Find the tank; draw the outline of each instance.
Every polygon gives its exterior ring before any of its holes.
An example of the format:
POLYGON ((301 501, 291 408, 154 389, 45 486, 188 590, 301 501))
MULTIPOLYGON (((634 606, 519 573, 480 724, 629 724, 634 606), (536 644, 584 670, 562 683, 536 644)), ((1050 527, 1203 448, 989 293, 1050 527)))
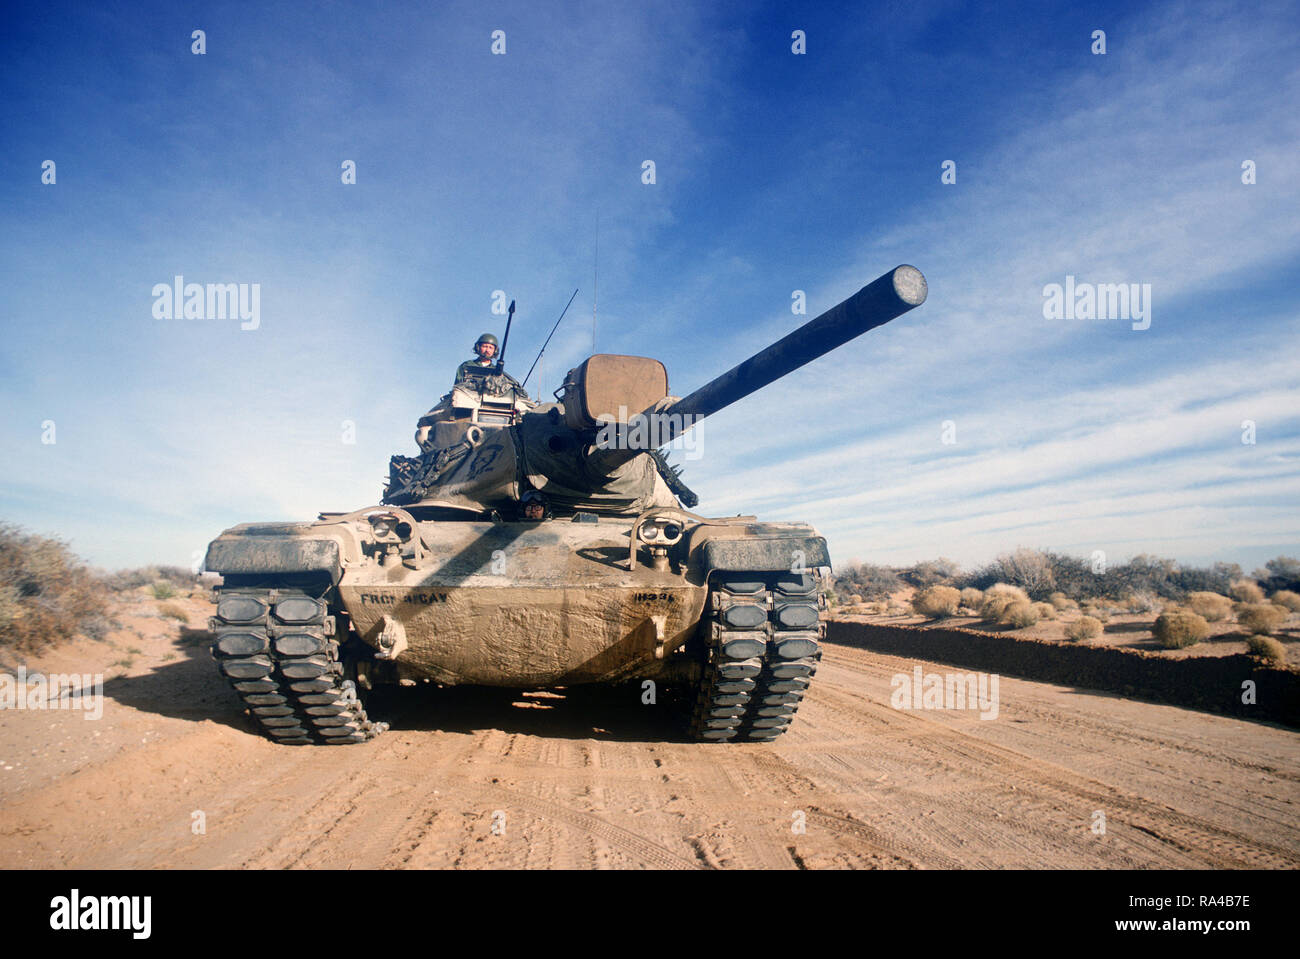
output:
POLYGON ((568 373, 554 403, 536 403, 496 366, 457 384, 417 424, 418 456, 393 456, 382 503, 346 513, 321 513, 315 522, 242 524, 225 531, 207 548, 206 568, 220 574, 212 651, 220 671, 267 735, 284 744, 353 744, 372 739, 387 727, 365 709, 369 692, 381 684, 473 685, 527 689, 630 683, 676 705, 684 735, 705 742, 771 741, 789 728, 817 670, 824 630, 821 583, 831 564, 825 538, 806 523, 762 521, 753 516, 707 517, 659 449, 705 418, 925 301, 928 285, 919 270, 905 264, 885 274, 854 295, 685 397, 670 396, 664 364, 647 356, 593 355, 568 373))

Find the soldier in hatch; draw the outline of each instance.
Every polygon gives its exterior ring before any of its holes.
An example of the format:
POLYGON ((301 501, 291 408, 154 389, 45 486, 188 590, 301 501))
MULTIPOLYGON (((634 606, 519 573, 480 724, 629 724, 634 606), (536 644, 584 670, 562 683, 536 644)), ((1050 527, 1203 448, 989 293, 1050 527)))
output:
POLYGON ((549 507, 544 495, 534 490, 527 490, 521 498, 522 515, 523 519, 529 521, 540 521, 548 519, 549 507))
MULTIPOLYGON (((492 333, 483 333, 474 344, 474 350, 478 358, 462 362, 458 368, 454 383, 459 384, 476 374, 483 375, 495 370, 495 358, 499 349, 498 339, 492 333)), ((512 386, 519 387, 518 382, 503 370, 499 372, 512 386)))

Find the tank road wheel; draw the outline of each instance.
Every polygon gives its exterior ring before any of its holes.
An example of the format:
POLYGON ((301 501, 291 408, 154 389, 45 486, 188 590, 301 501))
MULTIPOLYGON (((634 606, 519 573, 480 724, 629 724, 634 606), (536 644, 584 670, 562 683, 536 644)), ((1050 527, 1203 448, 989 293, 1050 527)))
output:
POLYGON ((786 731, 808 687, 821 656, 820 641, 823 635, 816 577, 811 573, 725 573, 714 577, 701 629, 705 632, 708 659, 695 692, 690 724, 691 737, 704 741, 770 741, 786 731))
POLYGON ((381 734, 388 724, 370 722, 352 681, 344 678, 344 665, 340 660, 335 618, 328 614, 326 602, 299 590, 238 588, 220 591, 216 616, 209 622, 216 638, 211 649, 222 673, 271 739, 292 745, 360 743, 381 734))

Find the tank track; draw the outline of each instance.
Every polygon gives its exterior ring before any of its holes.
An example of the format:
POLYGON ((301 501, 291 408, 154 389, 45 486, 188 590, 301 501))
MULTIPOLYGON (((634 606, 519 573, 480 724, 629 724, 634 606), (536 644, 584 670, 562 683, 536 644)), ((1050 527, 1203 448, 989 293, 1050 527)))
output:
POLYGON ((387 724, 371 722, 358 698, 354 681, 345 678, 334 616, 329 615, 326 602, 300 590, 238 588, 219 592, 216 616, 208 622, 216 638, 210 650, 223 674, 268 736, 280 743, 296 745, 360 743, 373 738, 387 729, 387 724))
POLYGON ((708 655, 692 708, 689 731, 694 739, 706 741, 772 741, 789 727, 817 668, 824 631, 816 577, 811 573, 727 573, 714 576, 701 627, 708 655))

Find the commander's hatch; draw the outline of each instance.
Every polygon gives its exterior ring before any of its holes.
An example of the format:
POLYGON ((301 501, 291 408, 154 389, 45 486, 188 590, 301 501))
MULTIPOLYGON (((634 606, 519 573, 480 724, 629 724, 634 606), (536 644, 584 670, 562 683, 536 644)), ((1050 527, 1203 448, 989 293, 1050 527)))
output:
POLYGON ((514 387, 502 377, 490 375, 481 375, 471 372, 463 382, 454 385, 449 398, 455 420, 468 420, 472 423, 485 426, 499 427, 515 425, 520 421, 522 414, 534 408, 535 404, 520 390, 514 387))

